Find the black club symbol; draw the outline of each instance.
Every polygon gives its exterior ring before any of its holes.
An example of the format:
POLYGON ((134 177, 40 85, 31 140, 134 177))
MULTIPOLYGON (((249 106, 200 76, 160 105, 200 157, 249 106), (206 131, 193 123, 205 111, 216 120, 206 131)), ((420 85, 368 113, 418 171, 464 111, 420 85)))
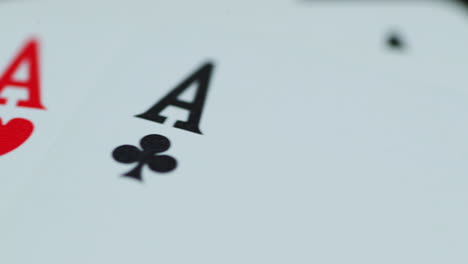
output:
POLYGON ((169 139, 161 135, 154 134, 143 137, 140 141, 141 150, 133 145, 123 145, 114 149, 112 155, 115 160, 119 162, 128 164, 137 162, 138 164, 130 171, 124 174, 123 176, 133 178, 142 182, 141 170, 145 164, 153 171, 163 173, 169 172, 175 169, 177 165, 177 161, 173 157, 166 155, 161 155, 157 154, 168 150, 170 147, 170 143, 169 139))

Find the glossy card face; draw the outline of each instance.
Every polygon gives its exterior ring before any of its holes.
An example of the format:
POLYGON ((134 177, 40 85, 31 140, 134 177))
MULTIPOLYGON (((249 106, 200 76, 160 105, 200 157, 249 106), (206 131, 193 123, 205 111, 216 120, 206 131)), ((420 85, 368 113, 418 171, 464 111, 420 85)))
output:
POLYGON ((351 263, 466 263, 468 259, 467 166, 468 154, 468 53, 468 10, 460 3, 445 1, 424 2, 308 1, 237 1, 229 4, 206 0, 194 2, 171 2, 157 1, 5 2, 0 20, 15 19, 19 26, 5 31, 12 36, 0 44, 0 95, 10 103, 1 104, 0 151, 1 180, 0 191, 0 263, 118 263, 328 263, 332 264, 351 263), (36 94, 44 108, 21 107, 16 104, 36 94))
POLYGON ((97 77, 107 64, 111 64, 120 45, 127 36, 119 34, 120 29, 101 24, 87 24, 83 17, 83 10, 70 8, 63 4, 31 2, 13 2, 0 2, 0 27, 3 34, 3 39, 0 44, 0 72, 0 166, 3 170, 0 187, 0 207, 2 215, 9 215, 10 210, 17 208, 20 196, 29 194, 22 192, 23 187, 29 185, 32 179, 38 176, 36 167, 46 166, 48 153, 67 122, 72 121, 73 112, 86 94, 87 83, 97 77))

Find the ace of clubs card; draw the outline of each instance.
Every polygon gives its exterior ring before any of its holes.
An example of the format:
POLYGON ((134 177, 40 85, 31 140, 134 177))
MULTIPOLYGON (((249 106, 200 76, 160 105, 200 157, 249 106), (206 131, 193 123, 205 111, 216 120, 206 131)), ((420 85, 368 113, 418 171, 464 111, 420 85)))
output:
MULTIPOLYGON (((127 37, 111 63, 90 78, 82 80, 87 86, 85 95, 37 170, 37 175, 22 190, 25 197, 10 218, 15 220, 4 233, 8 241, 1 247, 10 249, 1 258, 27 264, 32 260, 50 260, 54 263, 430 263, 464 263, 468 258, 463 246, 467 245, 466 182, 467 117, 468 103, 462 58, 457 51, 468 44, 468 37, 459 34, 468 24, 450 4, 377 5, 369 12, 365 3, 340 6, 319 5, 308 6, 277 2, 258 19, 257 10, 246 11, 241 3, 233 4, 228 17, 220 6, 212 5, 212 13, 194 4, 180 15, 185 19, 173 21, 169 30, 163 26, 177 7, 168 5, 165 10, 157 10, 150 2, 133 8, 142 14, 119 32, 127 37), (405 52, 389 50, 378 41, 397 17, 408 36, 405 52), (436 25, 447 29, 445 38, 439 38, 431 31, 436 25), (29 255, 23 255, 15 248, 27 248, 29 255), (419 12, 417 22, 408 10, 419 12), (195 115, 195 126, 185 126, 191 119, 195 115), (351 35, 336 28, 354 29, 351 35)), ((109 16, 105 23, 119 23, 121 16, 109 16)))

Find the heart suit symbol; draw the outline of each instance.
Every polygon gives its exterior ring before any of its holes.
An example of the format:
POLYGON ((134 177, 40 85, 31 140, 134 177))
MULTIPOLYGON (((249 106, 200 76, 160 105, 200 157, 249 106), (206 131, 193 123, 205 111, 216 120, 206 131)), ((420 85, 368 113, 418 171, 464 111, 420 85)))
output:
POLYGON ((12 151, 22 145, 31 135, 34 129, 34 126, 32 122, 28 120, 20 118, 16 118, 11 120, 6 124, 2 124, 2 121, 0 117, 0 155, 6 154, 12 151))

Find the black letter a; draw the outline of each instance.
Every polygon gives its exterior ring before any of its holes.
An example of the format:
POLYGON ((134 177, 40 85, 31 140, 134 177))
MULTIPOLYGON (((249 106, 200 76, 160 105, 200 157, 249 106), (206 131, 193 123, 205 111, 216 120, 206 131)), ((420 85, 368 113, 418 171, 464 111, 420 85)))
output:
POLYGON ((189 114, 187 121, 178 121, 173 125, 175 127, 199 134, 202 134, 199 128, 199 125, 209 85, 211 75, 214 65, 211 63, 206 63, 195 72, 176 87, 169 93, 147 111, 136 116, 137 117, 163 124, 167 118, 159 114, 170 105, 188 110, 189 114), (199 83, 198 85, 193 102, 187 102, 179 100, 178 97, 195 82, 199 83))

